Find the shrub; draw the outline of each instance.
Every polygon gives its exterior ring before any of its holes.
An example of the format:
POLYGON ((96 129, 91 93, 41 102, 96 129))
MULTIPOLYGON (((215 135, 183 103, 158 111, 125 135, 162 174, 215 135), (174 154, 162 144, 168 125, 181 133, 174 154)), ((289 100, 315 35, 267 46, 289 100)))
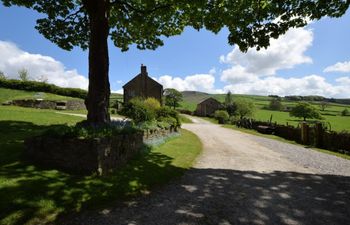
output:
POLYGON ((134 98, 124 105, 124 106, 120 112, 120 114, 132 119, 135 123, 139 123, 147 121, 151 121, 155 119, 155 111, 153 110, 151 110, 147 107, 146 106, 142 100, 138 98, 134 98))
POLYGON ((281 101, 280 98, 275 98, 271 99, 271 100, 269 104, 269 109, 272 110, 280 111, 283 110, 283 106, 281 101))
POLYGON ((235 116, 230 116, 229 121, 228 119, 229 124, 236 125, 234 124, 238 124, 236 123, 240 120, 239 117, 235 116))
POLYGON ((150 97, 152 98, 148 98, 143 101, 143 103, 147 109, 148 108, 149 110, 153 110, 154 111, 160 108, 161 107, 160 103, 157 99, 150 97))
POLYGON ((215 110, 214 116, 215 120, 216 118, 220 124, 223 124, 227 122, 229 118, 229 115, 227 111, 223 110, 217 110, 216 112, 215 110))
POLYGON ((161 107, 159 102, 155 98, 150 98, 143 100, 140 98, 133 98, 129 103, 125 104, 123 108, 119 113, 132 119, 139 127, 144 128, 156 126, 161 127, 171 127, 169 126, 177 127, 181 125, 181 123, 178 112, 168 107, 161 107))
POLYGON ((225 106, 226 110, 230 116, 233 116, 237 114, 237 104, 234 102, 225 106))
POLYGON ((341 113, 342 116, 350 116, 350 112, 346 107, 341 113))
POLYGON ((169 123, 171 125, 176 127, 181 126, 181 120, 178 112, 177 111, 172 109, 168 107, 161 107, 156 111, 156 115, 157 121, 160 121, 169 123))

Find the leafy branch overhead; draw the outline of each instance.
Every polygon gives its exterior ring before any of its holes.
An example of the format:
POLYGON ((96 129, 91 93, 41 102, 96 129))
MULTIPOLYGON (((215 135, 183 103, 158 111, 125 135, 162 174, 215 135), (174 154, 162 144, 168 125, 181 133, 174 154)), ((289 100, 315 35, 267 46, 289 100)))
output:
MULTIPOLYGON (((134 44, 140 49, 154 49, 163 44, 162 38, 181 34, 186 26, 190 26, 198 30, 204 28, 216 33, 226 26, 229 31, 228 42, 239 46, 242 51, 246 51, 250 47, 267 47, 271 38, 276 38, 292 27, 306 26, 307 20, 319 19, 324 16, 339 17, 344 14, 349 6, 349 0, 288 0, 284 1, 276 0, 214 0, 208 1, 200 0, 196 1, 174 0, 114 0, 112 1, 105 1, 107 5, 108 31, 110 37, 116 46, 123 51, 128 50, 129 46, 134 44)), ((91 0, 8 0, 2 0, 5 6, 18 5, 33 9, 47 16, 37 20, 37 28, 42 35, 64 49, 71 50, 75 45, 87 50, 89 44, 90 32, 88 11, 91 0)))

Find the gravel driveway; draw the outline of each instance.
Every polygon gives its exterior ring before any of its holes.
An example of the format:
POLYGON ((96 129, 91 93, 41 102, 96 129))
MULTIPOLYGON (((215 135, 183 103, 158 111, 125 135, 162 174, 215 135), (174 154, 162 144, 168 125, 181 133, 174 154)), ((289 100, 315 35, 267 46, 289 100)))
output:
POLYGON ((197 119, 195 124, 185 124, 183 127, 197 134, 203 143, 203 152, 194 167, 187 172, 183 177, 152 193, 129 202, 122 203, 112 208, 99 211, 86 212, 70 218, 65 218, 63 224, 145 224, 150 225, 157 224, 161 225, 174 224, 182 225, 189 224, 218 224, 222 225, 243 224, 323 224, 331 225, 340 224, 350 225, 350 161, 321 153, 301 147, 251 135, 228 129, 197 119))

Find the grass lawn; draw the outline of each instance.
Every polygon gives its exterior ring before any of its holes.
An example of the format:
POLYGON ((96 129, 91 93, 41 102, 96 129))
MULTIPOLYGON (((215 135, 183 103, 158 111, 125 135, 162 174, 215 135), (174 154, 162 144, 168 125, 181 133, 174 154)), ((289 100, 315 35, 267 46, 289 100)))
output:
POLYGON ((49 127, 62 123, 74 124, 83 118, 59 114, 53 111, 15 107, 0 106, 0 200, 0 224, 42 224, 53 221, 61 214, 73 212, 88 208, 98 208, 131 196, 148 193, 156 186, 161 185, 180 175, 191 166, 196 157, 201 152, 201 144, 198 138, 192 133, 185 130, 181 130, 182 135, 172 138, 160 146, 150 148, 147 152, 138 156, 128 164, 110 176, 106 177, 87 176, 81 177, 71 175, 55 170, 49 170, 37 167, 22 159, 21 154, 23 150, 23 140, 33 135, 39 134, 49 127))

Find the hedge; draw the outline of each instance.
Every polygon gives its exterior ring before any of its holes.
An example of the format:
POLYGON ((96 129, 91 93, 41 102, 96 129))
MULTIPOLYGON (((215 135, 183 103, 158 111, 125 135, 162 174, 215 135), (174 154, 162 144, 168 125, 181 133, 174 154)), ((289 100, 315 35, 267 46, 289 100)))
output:
POLYGON ((0 87, 4 88, 21 90, 30 91, 41 92, 45 92, 59 95, 72 97, 84 99, 87 97, 87 91, 81 89, 75 88, 65 88, 59 87, 55 85, 42 82, 34 81, 24 81, 12 79, 0 79, 0 87))

